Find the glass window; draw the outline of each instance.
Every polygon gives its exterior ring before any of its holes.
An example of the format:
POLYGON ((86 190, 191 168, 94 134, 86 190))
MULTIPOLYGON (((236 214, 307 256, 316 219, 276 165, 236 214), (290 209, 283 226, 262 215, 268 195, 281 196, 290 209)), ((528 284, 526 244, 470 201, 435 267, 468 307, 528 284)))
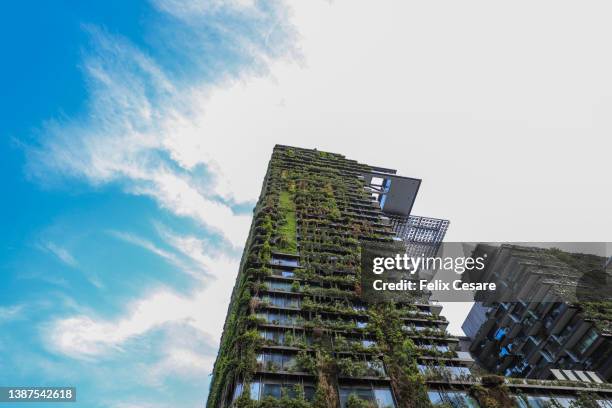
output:
POLYGON ((350 395, 353 394, 361 399, 374 402, 375 400, 374 392, 371 388, 361 387, 340 387, 340 399, 341 407, 346 407, 350 395))
POLYGON ((291 283, 286 282, 272 281, 266 281, 267 284, 270 289, 284 291, 291 291, 291 283))
POLYGON ((395 408, 395 404, 392 393, 389 387, 348 386, 341 386, 339 390, 341 407, 346 407, 350 395, 354 395, 363 400, 373 402, 377 408, 395 408))
POLYGON ((241 383, 237 383, 235 387, 232 399, 232 401, 234 401, 242 394, 243 384, 241 383))
POLYGON ((386 375, 386 373, 383 365, 381 361, 379 360, 368 360, 367 359, 366 364, 368 368, 368 375, 382 376, 386 375))
MULTIPOLYGON (((556 406, 560 406, 564 408, 570 408, 576 400, 574 397, 563 396, 559 396, 551 395, 553 396, 531 395, 525 395, 516 398, 517 403, 520 408, 550 408, 556 406), (552 405, 556 403, 559 405, 552 405)), ((607 408, 611 408, 612 405, 603 405, 599 404, 603 407, 607 408)))
POLYGON ((310 401, 314 398, 315 388, 312 384, 303 384, 300 382, 294 382, 290 380, 286 383, 276 382, 263 383, 255 382, 251 383, 251 400, 260 400, 268 396, 271 396, 277 398, 281 398, 285 393, 289 398, 294 398, 298 395, 296 392, 296 387, 298 386, 303 388, 305 399, 310 401))
POLYGON ((448 345, 444 344, 440 344, 436 346, 437 350, 441 352, 448 352, 449 350, 449 349, 448 345))
POLYGON ((428 396, 430 400, 433 405, 439 405, 443 403, 442 397, 440 395, 438 391, 429 391, 428 394, 428 396))
POLYGON ((389 387, 375 387, 374 392, 375 396, 378 407, 385 408, 395 408, 395 404, 392 393, 389 387))
POLYGON ((283 370, 288 371, 296 367, 296 359, 294 355, 284 355, 282 360, 282 364, 283 370))
POLYGON ((250 398, 253 400, 258 400, 259 398, 261 384, 260 383, 255 381, 256 382, 251 382, 250 387, 250 398))
POLYGON ((277 256, 272 256, 271 263, 271 264, 275 265, 286 266, 292 266, 297 267, 298 265, 298 260, 296 259, 288 258, 284 258, 277 256))
POLYGON ((441 391, 443 392, 435 391, 430 391, 428 395, 432 404, 447 404, 455 408, 478 408, 479 406, 476 401, 465 392, 457 391, 441 391))
POLYGON ((312 401, 314 398, 315 391, 315 387, 313 386, 305 386, 303 387, 304 391, 305 399, 309 401, 312 401))
POLYGON ((554 397, 554 400, 562 406, 562 407, 567 408, 571 407, 573 402, 575 401, 575 398, 567 397, 554 397))
POLYGON ((280 398, 282 394, 281 388, 282 388, 280 384, 264 384, 263 387, 263 392, 262 397, 271 396, 276 398, 280 398))
POLYGON ((284 333, 279 331, 273 330, 271 331, 269 331, 269 338, 275 342, 279 344, 284 344, 284 333))
POLYGON ((597 339, 598 335, 597 331, 593 328, 592 328, 582 337, 574 348, 575 352, 580 355, 584 354, 595 341, 597 339))
POLYGON ((367 340, 362 340, 361 343, 363 347, 368 347, 375 346, 376 344, 376 342, 371 340, 369 340, 365 339, 367 340))
POLYGON ((471 375, 471 372, 469 368, 460 366, 459 367, 455 366, 449 366, 447 367, 446 367, 452 376, 458 378, 462 378, 471 375))

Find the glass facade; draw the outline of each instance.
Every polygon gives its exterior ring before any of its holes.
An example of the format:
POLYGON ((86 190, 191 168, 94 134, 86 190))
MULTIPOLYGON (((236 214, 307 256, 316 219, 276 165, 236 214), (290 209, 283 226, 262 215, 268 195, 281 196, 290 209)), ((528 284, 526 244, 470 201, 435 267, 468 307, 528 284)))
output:
POLYGON ((395 408, 396 406, 390 387, 370 386, 341 386, 339 388, 340 403, 342 408, 347 407, 349 398, 352 394, 362 400, 369 401, 375 404, 377 408, 395 408))
POLYGON ((444 405, 449 406, 455 408, 479 408, 479 406, 475 399, 470 396, 467 392, 463 391, 429 391, 428 394, 430 401, 435 405, 444 405))

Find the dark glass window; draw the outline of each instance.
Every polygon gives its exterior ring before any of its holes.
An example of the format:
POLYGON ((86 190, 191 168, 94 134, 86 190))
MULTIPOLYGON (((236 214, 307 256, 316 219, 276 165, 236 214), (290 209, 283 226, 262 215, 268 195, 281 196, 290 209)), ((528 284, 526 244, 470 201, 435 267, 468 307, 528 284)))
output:
POLYGON ((574 347, 573 351, 579 356, 583 355, 590 347, 594 343, 598 336, 597 332, 594 328, 590 328, 583 336, 574 347))
POLYGON ((277 398, 280 398, 282 394, 282 388, 280 384, 263 384, 263 397, 270 396, 277 398))

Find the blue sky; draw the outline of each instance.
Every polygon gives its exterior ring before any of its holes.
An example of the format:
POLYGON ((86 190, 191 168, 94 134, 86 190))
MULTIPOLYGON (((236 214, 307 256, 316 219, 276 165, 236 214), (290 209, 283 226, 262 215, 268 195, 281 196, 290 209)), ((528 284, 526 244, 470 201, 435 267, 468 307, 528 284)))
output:
MULTIPOLYGON (((254 0, 183 0, 109 1, 14 2, 0 12, 0 168, 4 189, 0 205, 0 385, 72 384, 78 387, 79 406, 121 408, 202 407, 241 251, 272 147, 277 143, 335 151, 366 163, 397 169, 400 174, 424 179, 413 211, 419 215, 451 219, 448 241, 611 241, 609 161, 612 99, 612 61, 607 40, 612 37, 607 0, 577 4, 568 0, 520 1, 511 5, 480 0, 432 2, 345 0, 258 1, 254 0)), ((467 308, 455 304, 445 312, 456 333, 467 308)))
POLYGON ((248 5, 226 2, 159 1, 52 2, 18 2, 0 15, 0 48, 6 59, 0 68, 2 99, 0 162, 5 189, 0 205, 1 242, 0 251, 0 385, 69 385, 78 387, 78 407, 124 407, 203 406, 225 310, 255 196, 239 198, 219 187, 219 173, 198 156, 183 157, 164 121, 189 117, 193 112, 181 95, 197 87, 202 92, 218 83, 265 70, 267 58, 277 57, 291 49, 289 31, 276 39, 284 9, 274 2, 248 5))

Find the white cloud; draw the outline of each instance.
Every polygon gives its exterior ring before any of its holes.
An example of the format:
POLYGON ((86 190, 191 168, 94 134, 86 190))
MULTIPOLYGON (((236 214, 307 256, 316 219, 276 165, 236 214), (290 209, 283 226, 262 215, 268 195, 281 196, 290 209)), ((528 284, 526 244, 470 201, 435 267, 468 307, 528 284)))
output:
POLYGON ((170 252, 158 247, 151 241, 135 235, 134 234, 118 231, 109 231, 111 235, 124 241, 141 247, 170 262, 178 266, 183 266, 183 264, 180 260, 174 253, 170 252))
POLYGON ((189 259, 197 265, 203 270, 207 270, 213 272, 211 269, 215 262, 214 258, 206 254, 206 245, 205 241, 197 237, 190 235, 179 235, 173 232, 169 229, 158 223, 156 228, 164 240, 171 246, 189 259))
POLYGON ((0 324, 15 320, 21 318, 23 314, 24 310, 24 305, 14 305, 12 306, 0 306, 0 324))
MULTIPOLYGON (((227 185, 220 166, 213 161, 215 140, 208 137, 205 130, 194 126, 193 115, 201 113, 191 107, 200 107, 200 99, 206 99, 207 90, 217 82, 192 87, 173 82, 156 61, 125 39, 92 27, 87 27, 96 47, 82 64, 91 89, 88 115, 84 118, 46 123, 38 147, 29 150, 29 172, 43 181, 58 175, 82 178, 96 186, 119 181, 129 193, 152 197, 162 207, 180 216, 189 217, 221 235, 236 247, 242 246, 246 238, 249 217, 232 213, 229 202, 220 199, 234 201, 233 189, 227 185), (206 177, 197 177, 201 167, 208 169, 206 177)), ((250 44, 249 38, 222 28, 216 28, 230 37, 224 40, 230 52, 235 45, 250 55, 243 69, 251 70, 267 61, 268 46, 250 44)), ((255 18, 253 32, 268 30, 265 19, 255 18)), ((230 76, 220 74, 217 80, 228 83, 230 76)), ((241 62, 225 61, 229 66, 241 62)), ((222 13, 221 3, 217 8, 222 13)))
POLYGON ((200 18, 209 14, 220 8, 232 8, 239 11, 254 11, 254 0, 213 0, 205 1, 183 0, 156 0, 152 2, 157 8, 178 18, 189 21, 196 18, 200 18))
POLYGON ((50 252, 54 255, 61 261, 65 264, 72 267, 77 267, 78 263, 71 253, 65 248, 59 246, 52 242, 47 242, 43 244, 44 249, 50 252))
MULTIPOLYGON (((217 275, 208 282, 207 286, 188 295, 182 295, 165 288, 161 288, 131 303, 124 314, 115 319, 106 319, 90 315, 82 314, 56 320, 45 327, 45 338, 49 339, 49 345, 51 349, 75 358, 86 359, 101 357, 122 350, 126 342, 147 334, 153 330, 162 328, 165 324, 180 322, 194 328, 207 338, 211 347, 216 347, 225 317, 221 310, 226 307, 233 282, 231 277, 238 267, 238 261, 222 258, 216 258, 209 268, 217 275)), ((168 365, 174 361, 180 365, 181 357, 186 352, 179 347, 176 355, 167 356, 165 360, 168 365)))
POLYGON ((228 205, 207 198, 189 181, 170 172, 163 172, 153 176, 153 184, 135 186, 130 190, 136 194, 143 194, 155 197, 162 207, 169 209, 178 215, 190 217, 223 234, 235 246, 242 246, 246 239, 250 217, 242 215, 235 215, 228 205))
POLYGON ((510 6, 494 2, 415 2, 340 0, 330 3, 306 0, 292 2, 292 21, 300 35, 299 46, 306 61, 301 65, 277 60, 270 68, 271 75, 216 88, 202 102, 196 125, 217 140, 214 158, 232 187, 248 196, 257 196, 273 144, 278 143, 309 147, 341 153, 360 161, 398 169, 401 174, 424 179, 414 210, 417 214, 450 218, 450 240, 609 241, 612 221, 605 203, 612 199, 607 178, 612 125, 607 113, 612 107, 612 56, 602 52, 612 31, 604 16, 612 10, 610 2, 592 1, 585 8, 568 1, 517 2, 510 6))
POLYGON ((157 362, 148 369, 147 376, 151 379, 153 383, 160 383, 168 377, 172 377, 197 378, 195 377, 205 378, 207 374, 211 372, 216 357, 216 353, 211 353, 207 355, 192 349, 184 348, 172 348, 164 350, 164 357, 157 362))
MULTIPOLYGON (((72 268, 78 269, 83 274, 90 284, 98 288, 104 288, 104 285, 97 274, 87 269, 83 270, 79 267, 79 263, 68 249, 55 243, 50 241, 46 241, 38 245, 39 248, 54 255, 56 257, 64 264, 72 268)), ((66 286, 67 282, 65 278, 52 276, 47 274, 32 273, 32 274, 21 275, 25 278, 32 277, 49 282, 55 284, 55 285, 66 286)))
POLYGON ((204 240, 192 235, 179 235, 159 223, 155 223, 156 229, 165 244, 171 248, 171 250, 164 249, 149 240, 131 233, 119 231, 108 231, 113 236, 124 241, 140 247, 164 259, 184 272, 203 282, 207 282, 211 276, 219 276, 219 272, 214 270, 214 266, 218 266, 218 261, 219 257, 223 258, 222 251, 215 250, 215 256, 209 256, 206 252, 210 253, 214 251, 207 251, 207 244, 204 240))

